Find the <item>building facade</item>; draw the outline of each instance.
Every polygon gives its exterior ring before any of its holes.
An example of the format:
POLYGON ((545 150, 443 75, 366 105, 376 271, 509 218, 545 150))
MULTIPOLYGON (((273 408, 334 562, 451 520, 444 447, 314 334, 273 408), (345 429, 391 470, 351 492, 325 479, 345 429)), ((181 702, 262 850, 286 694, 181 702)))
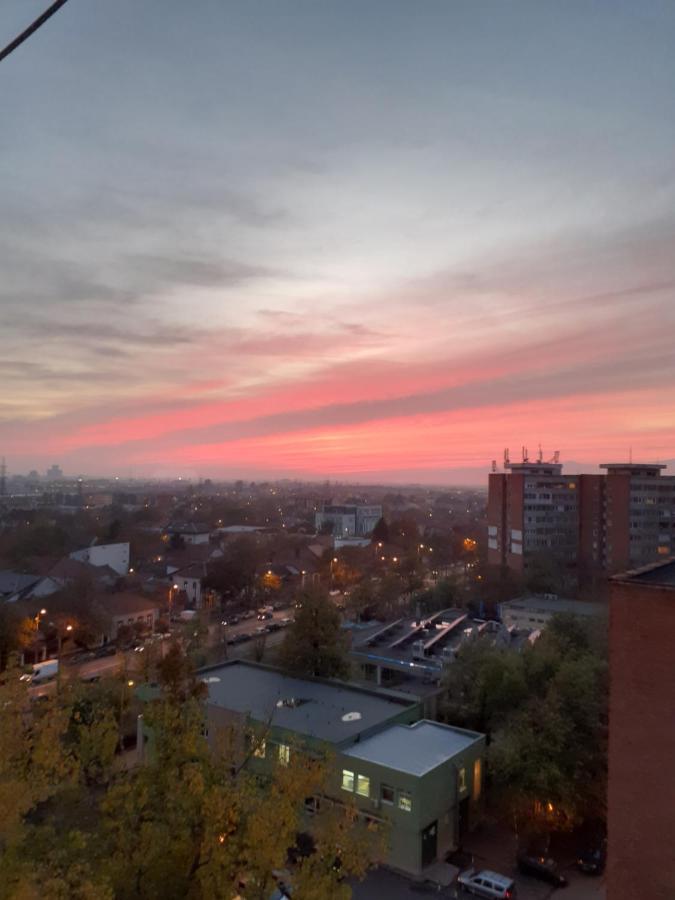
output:
POLYGON ((612 573, 648 564, 675 552, 675 476, 663 476, 665 466, 656 464, 603 464, 606 474, 563 475, 561 464, 531 463, 509 464, 510 472, 490 474, 488 500, 488 564, 505 566, 518 575, 526 575, 535 558, 541 554, 566 566, 578 566, 579 573, 589 576, 612 573))
POLYGON ((355 537, 366 537, 371 533, 382 516, 382 505, 324 505, 322 509, 315 514, 315 526, 318 532, 330 524, 332 533, 336 538, 355 537))
POLYGON ((323 794, 307 799, 308 824, 311 830, 311 816, 324 805, 354 803, 362 822, 384 825, 388 843, 387 864, 415 876, 459 846, 463 833, 475 823, 481 799, 486 739, 480 734, 422 719, 422 705, 416 698, 394 691, 376 690, 328 680, 291 678, 276 670, 239 660, 203 670, 201 674, 209 690, 207 709, 209 741, 217 748, 220 730, 236 724, 257 723, 262 735, 250 760, 251 767, 263 774, 271 765, 288 764, 295 753, 329 751, 333 769, 323 794))
POLYGON ((510 473, 494 473, 489 476, 488 511, 488 564, 505 565, 520 575, 526 572, 533 558, 542 554, 553 556, 563 564, 575 564, 578 552, 578 476, 563 476, 561 464, 531 463, 510 463, 510 473))
POLYGON ((500 617, 506 627, 512 627, 520 631, 539 630, 547 626, 553 616, 563 614, 583 617, 603 615, 605 608, 602 604, 563 598, 550 594, 539 595, 533 594, 503 602, 499 605, 500 617))
POLYGON ((69 558, 95 566, 107 566, 123 577, 128 574, 130 561, 130 544, 125 542, 106 544, 93 544, 89 547, 72 552, 69 558))
POLYGON ((607 895, 610 900, 630 900, 639 896, 653 900, 671 900, 675 895, 675 779, 673 772, 675 753, 675 560, 614 577, 611 584, 609 642, 610 680, 609 734, 607 895))

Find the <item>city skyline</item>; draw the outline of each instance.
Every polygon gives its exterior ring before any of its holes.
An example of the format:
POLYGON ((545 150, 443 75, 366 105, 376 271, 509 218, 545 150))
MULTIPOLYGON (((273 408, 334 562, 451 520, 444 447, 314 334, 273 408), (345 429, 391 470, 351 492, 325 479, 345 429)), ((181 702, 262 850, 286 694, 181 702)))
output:
MULTIPOLYGON (((507 445, 516 458, 523 443, 592 471, 603 461, 671 461, 675 456, 672 329, 675 322, 674 119, 668 114, 674 71, 675 10, 669 4, 613 5, 465 4, 351 3, 322 6, 301 2, 185 5, 124 0, 114 6, 69 4, 5 62, 0 73, 0 103, 13 127, 2 135, 3 219, 0 225, 0 367, 5 381, 0 407, 0 450, 13 472, 60 463, 66 472, 150 476, 292 478, 473 484, 507 445)), ((41 11, 41 2, 10 0, 0 12, 0 32, 7 41, 41 11)))

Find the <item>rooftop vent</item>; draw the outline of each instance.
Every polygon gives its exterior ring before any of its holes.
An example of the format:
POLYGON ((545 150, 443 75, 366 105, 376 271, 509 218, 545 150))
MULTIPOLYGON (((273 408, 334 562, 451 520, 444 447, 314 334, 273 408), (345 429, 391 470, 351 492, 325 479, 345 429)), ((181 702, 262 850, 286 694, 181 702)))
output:
POLYGON ((278 708, 295 708, 309 702, 309 700, 301 698, 289 697, 291 698, 281 698, 277 701, 276 706, 278 708))

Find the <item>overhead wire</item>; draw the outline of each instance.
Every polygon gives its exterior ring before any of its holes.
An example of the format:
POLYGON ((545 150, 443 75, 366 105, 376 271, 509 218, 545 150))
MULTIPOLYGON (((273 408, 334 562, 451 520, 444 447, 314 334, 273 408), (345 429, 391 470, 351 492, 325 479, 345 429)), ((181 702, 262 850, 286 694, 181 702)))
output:
POLYGON ((33 34, 67 2, 67 0, 55 0, 47 9, 13 40, 0 51, 0 62, 6 58, 33 34))

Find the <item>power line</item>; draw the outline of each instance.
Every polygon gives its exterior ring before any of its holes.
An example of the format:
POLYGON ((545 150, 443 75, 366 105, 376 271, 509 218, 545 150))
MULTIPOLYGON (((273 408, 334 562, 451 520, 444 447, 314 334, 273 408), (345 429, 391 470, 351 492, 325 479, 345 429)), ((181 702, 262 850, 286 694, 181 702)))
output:
POLYGON ((46 10, 20 34, 3 49, 0 52, 0 62, 8 56, 35 32, 56 12, 68 1, 66 0, 55 0, 47 10, 46 10))

